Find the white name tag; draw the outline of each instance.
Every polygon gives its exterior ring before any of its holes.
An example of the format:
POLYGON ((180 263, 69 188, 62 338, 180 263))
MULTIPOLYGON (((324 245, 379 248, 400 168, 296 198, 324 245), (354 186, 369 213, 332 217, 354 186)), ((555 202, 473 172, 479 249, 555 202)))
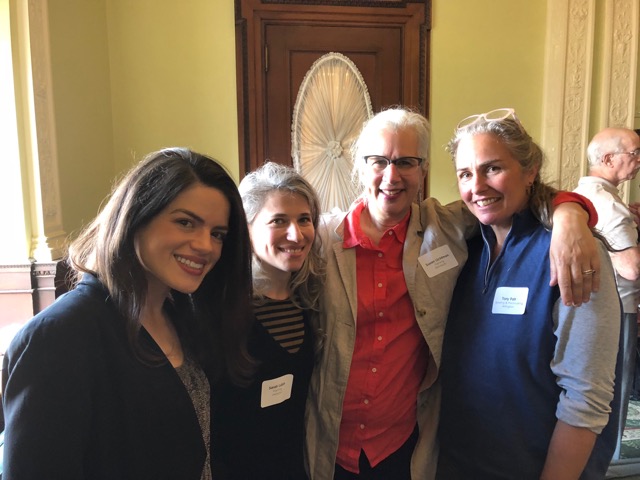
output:
POLYGON ((492 309, 492 313, 499 314, 522 315, 525 311, 529 289, 526 287, 498 287, 496 291, 494 298, 492 309))
POLYGON ((293 374, 286 374, 286 375, 273 379, 264 381, 262 384, 261 403, 261 408, 265 408, 271 406, 282 403, 290 398, 292 389, 293 379, 293 374))
POLYGON ((458 266, 459 264, 448 245, 445 245, 434 249, 418 258, 420 264, 428 276, 430 278, 458 266))

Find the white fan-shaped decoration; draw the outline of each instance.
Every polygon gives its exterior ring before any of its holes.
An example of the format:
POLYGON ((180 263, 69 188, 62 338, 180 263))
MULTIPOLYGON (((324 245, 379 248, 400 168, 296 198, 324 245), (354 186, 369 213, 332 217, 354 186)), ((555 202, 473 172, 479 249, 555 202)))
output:
POLYGON ((364 122, 372 116, 372 108, 367 87, 356 65, 347 57, 339 53, 332 52, 324 55, 317 60, 306 74, 298 93, 293 113, 292 134, 292 155, 294 167, 314 186, 320 198, 322 210, 326 212, 336 207, 346 211, 357 195, 351 175, 353 165, 350 148, 360 131, 364 122))

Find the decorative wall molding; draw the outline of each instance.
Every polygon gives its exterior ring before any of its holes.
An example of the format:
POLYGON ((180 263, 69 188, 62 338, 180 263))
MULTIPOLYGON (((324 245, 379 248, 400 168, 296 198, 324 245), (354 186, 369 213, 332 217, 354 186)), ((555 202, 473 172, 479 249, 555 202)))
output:
POLYGON ((612 126, 622 126, 633 129, 634 123, 635 93, 636 88, 639 20, 638 19, 640 4, 637 0, 614 0, 606 2, 605 29, 604 42, 602 96, 601 101, 601 113, 599 121, 599 127, 612 126))
MULTIPOLYGON (((636 0, 610 0, 605 3, 605 17, 603 47, 603 61, 602 88, 600 98, 598 129, 608 126, 616 126, 634 128, 634 116, 637 73, 638 45, 640 40, 639 25, 640 2, 636 0)), ((629 202, 631 182, 625 182, 620 186, 621 196, 625 201, 629 202)))
POLYGON ((542 139, 542 146, 547 155, 547 164, 543 173, 545 180, 562 189, 571 190, 576 187, 579 177, 583 174, 582 164, 589 134, 589 123, 592 76, 592 63, 594 47, 595 0, 548 0, 547 5, 547 27, 542 139))
POLYGON ((33 268, 32 277, 35 289, 33 301, 34 309, 34 313, 40 312, 55 301, 56 295, 56 284, 57 262, 46 262, 44 263, 35 263, 33 268))
MULTIPOLYGON (((21 264, 0 265, 0 345, 6 328, 8 328, 13 334, 17 330, 16 325, 21 325, 33 316, 33 296, 34 290, 31 278, 32 263, 21 264)), ((0 351, 0 354, 5 352, 0 351)))
MULTIPOLYGON (((604 17, 602 21, 602 36, 595 40, 595 0, 547 0, 547 27, 542 138, 542 145, 547 155, 547 164, 543 173, 545 180, 563 189, 572 190, 577 185, 578 179, 588 171, 586 155, 586 148, 591 137, 590 125, 599 130, 607 126, 626 126, 633 129, 637 72, 638 45, 640 40, 639 9, 639 0, 607 0, 604 5, 604 17), (594 60, 596 44, 602 47, 602 67, 599 71, 600 78, 594 79, 594 60), (601 90, 593 95, 593 85, 600 85, 601 90), (592 104, 592 98, 598 98, 598 104, 592 104)), ((629 200, 629 181, 621 187, 623 200, 629 200)))
POLYGON ((0 265, 0 355, 4 353, 2 349, 4 336, 6 336, 5 327, 15 334, 16 327, 23 324, 36 314, 54 302, 55 298, 67 290, 67 270, 62 262, 47 262, 41 263, 36 262, 32 263, 0 265))

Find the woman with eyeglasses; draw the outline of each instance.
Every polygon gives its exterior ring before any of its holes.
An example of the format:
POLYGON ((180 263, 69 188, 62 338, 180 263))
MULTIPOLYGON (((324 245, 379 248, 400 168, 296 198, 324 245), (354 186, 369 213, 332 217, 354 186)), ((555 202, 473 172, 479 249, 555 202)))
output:
MULTIPOLYGON (((454 160, 460 196, 480 222, 482 235, 468 241, 468 258, 454 291, 443 344, 441 377, 442 403, 439 429, 440 451, 437 478, 444 480, 469 479, 603 479, 615 446, 616 419, 611 410, 619 408, 619 392, 614 396, 621 313, 611 264, 605 248, 600 244, 600 287, 588 303, 578 307, 563 304, 558 287, 549 286, 549 266, 546 259, 551 241, 549 201, 557 192, 540 180, 543 153, 509 108, 463 119, 447 147, 454 160)), ((582 271, 585 278, 595 274, 592 268, 582 271)))
POLYGON ((250 242, 238 188, 224 168, 210 158, 183 148, 170 148, 149 154, 120 181, 101 212, 70 246, 69 259, 77 278, 77 286, 35 317, 14 338, 3 360, 3 404, 6 423, 2 479, 129 480, 211 480, 210 462, 210 384, 223 373, 236 380, 250 373, 251 364, 246 351, 246 336, 251 320, 250 242))
MULTIPOLYGON (((311 479, 424 480, 435 476, 435 439, 439 410, 439 386, 437 382, 443 332, 455 282, 467 256, 465 238, 477 232, 477 222, 460 201, 445 207, 432 198, 418 203, 429 160, 430 125, 424 116, 406 109, 396 108, 380 112, 367 122, 354 145, 354 172, 362 192, 348 212, 324 214, 318 228, 327 262, 327 275, 320 313, 320 329, 324 337, 322 353, 312 376, 307 407, 307 457, 311 479)), ((555 247, 593 239, 584 219, 584 211, 576 206, 567 206, 572 213, 556 211, 557 218, 575 219, 557 230, 565 233, 555 247)), ((592 269, 591 258, 580 257, 574 270, 592 269)), ((582 293, 575 292, 575 296, 564 300, 582 302, 582 293)), ((570 279, 565 276, 565 292, 571 296, 570 279)), ((570 258, 566 258, 564 274, 569 273, 570 258)), ((585 283, 590 291, 590 276, 585 283)), ((583 286, 582 275, 577 282, 583 286)))

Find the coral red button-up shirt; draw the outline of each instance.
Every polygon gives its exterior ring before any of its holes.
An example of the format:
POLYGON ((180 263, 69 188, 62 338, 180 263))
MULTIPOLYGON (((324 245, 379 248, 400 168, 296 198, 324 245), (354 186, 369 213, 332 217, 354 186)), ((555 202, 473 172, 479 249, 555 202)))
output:
POLYGON ((425 374, 428 361, 428 348, 416 321, 412 302, 408 293, 402 267, 402 255, 410 214, 396 226, 386 231, 377 246, 361 230, 360 217, 365 205, 361 202, 345 218, 344 247, 356 249, 358 300, 356 340, 342 412, 337 463, 350 472, 359 473, 358 462, 361 450, 365 451, 371 465, 375 466, 397 450, 409 437, 416 425, 416 400, 419 387, 425 374))

